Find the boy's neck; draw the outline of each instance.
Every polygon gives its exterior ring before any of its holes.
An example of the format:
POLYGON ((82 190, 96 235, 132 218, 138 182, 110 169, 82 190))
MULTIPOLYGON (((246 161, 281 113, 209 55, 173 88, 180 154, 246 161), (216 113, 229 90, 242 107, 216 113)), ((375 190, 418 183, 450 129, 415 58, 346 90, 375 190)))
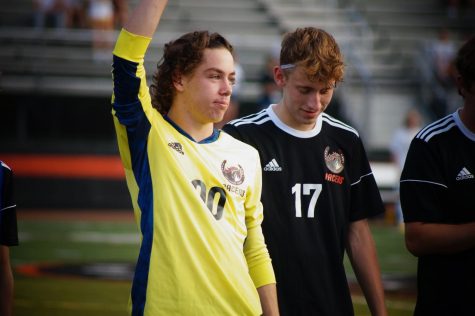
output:
POLYGON ((167 115, 169 119, 173 122, 192 138, 194 141, 199 142, 209 137, 213 134, 214 128, 214 124, 211 122, 207 123, 203 123, 199 122, 194 119, 187 113, 183 113, 175 107, 172 107, 167 115))
POLYGON ((474 105, 468 106, 470 105, 465 104, 463 108, 459 111, 460 118, 465 126, 472 132, 475 133, 475 107, 474 105))

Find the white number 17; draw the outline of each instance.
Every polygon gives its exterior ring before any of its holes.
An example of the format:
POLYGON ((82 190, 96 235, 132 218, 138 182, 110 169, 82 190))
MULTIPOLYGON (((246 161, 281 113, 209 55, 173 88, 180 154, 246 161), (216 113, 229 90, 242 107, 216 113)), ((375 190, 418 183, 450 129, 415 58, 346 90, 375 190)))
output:
POLYGON ((307 217, 310 218, 314 218, 315 212, 315 207, 319 196, 322 190, 322 184, 315 184, 303 183, 303 193, 302 190, 302 183, 296 183, 292 188, 292 194, 295 194, 295 205, 296 217, 302 217, 301 200, 301 194, 306 195, 310 195, 312 190, 314 190, 310 202, 308 206, 307 217))

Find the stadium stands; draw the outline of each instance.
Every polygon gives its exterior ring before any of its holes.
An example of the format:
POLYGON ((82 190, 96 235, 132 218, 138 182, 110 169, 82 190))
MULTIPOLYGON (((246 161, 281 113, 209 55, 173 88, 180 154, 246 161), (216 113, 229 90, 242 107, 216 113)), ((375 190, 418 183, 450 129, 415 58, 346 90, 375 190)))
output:
MULTIPOLYGON (((424 99, 421 95, 421 47, 424 42, 435 37, 440 26, 450 26, 454 33, 464 31, 467 26, 449 18, 438 0, 401 1, 385 0, 181 0, 170 2, 146 59, 146 66, 151 74, 160 55, 163 44, 185 32, 203 28, 220 32, 228 38, 234 45, 246 75, 243 91, 242 113, 252 111, 260 91, 258 78, 266 56, 279 45, 281 32, 300 26, 310 25, 323 28, 332 33, 340 44, 347 61, 347 74, 344 82, 337 90, 349 122, 360 130, 371 156, 387 158, 387 144, 393 130, 399 125, 406 110, 412 106, 420 106, 424 113, 424 99)), ((99 153, 116 153, 115 143, 108 105, 111 92, 110 59, 95 59, 92 50, 92 31, 87 28, 60 29, 49 27, 38 29, 33 28, 33 12, 31 0, 0 0, 0 93, 2 112, 0 116, 0 152, 62 152, 79 153, 92 151, 99 153)), ((110 33, 111 46, 117 35, 117 29, 110 33)), ((128 5, 133 6, 138 0, 129 0, 128 5)))
MULTIPOLYGON (((417 1, 349 1, 301 0, 297 1, 271 0, 206 0, 200 1, 183 0, 170 3, 146 61, 146 66, 150 73, 159 57, 163 43, 185 32, 197 29, 208 29, 221 32, 234 43, 246 75, 243 93, 244 101, 252 105, 259 93, 258 76, 267 53, 278 44, 281 32, 298 26, 311 25, 323 28, 334 34, 342 47, 347 60, 347 76, 341 90, 343 103, 347 106, 348 117, 362 132, 371 148, 384 149, 391 132, 400 121, 406 109, 418 102, 417 73, 414 63, 422 39, 433 38, 438 28, 450 22, 438 0, 417 1)), ((50 93, 62 95, 85 95, 105 98, 110 95, 109 60, 94 61, 91 46, 91 29, 53 29, 35 30, 32 26, 32 9, 30 0, 12 1, 3 1, 0 10, 0 41, 2 48, 0 55, 0 68, 2 72, 2 88, 5 93, 50 93)), ((112 43, 116 37, 117 30, 110 37, 112 43)), ((136 0, 131 0, 129 6, 135 5, 136 0)))

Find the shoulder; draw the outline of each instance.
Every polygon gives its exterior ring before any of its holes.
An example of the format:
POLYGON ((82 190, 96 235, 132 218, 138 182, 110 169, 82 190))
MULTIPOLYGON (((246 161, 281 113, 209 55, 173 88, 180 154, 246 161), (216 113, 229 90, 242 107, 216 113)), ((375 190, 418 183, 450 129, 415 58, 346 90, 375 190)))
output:
POLYGON ((343 134, 345 134, 352 138, 359 138, 360 137, 358 131, 353 127, 329 115, 325 113, 322 113, 322 128, 326 128, 328 130, 336 132, 343 134))
POLYGON ((11 169, 5 162, 1 161, 0 160, 0 165, 2 169, 5 169, 11 171, 11 169))
POLYGON ((272 119, 269 115, 266 109, 258 112, 229 122, 223 127, 223 131, 238 139, 242 140, 248 143, 255 143, 251 140, 256 140, 256 138, 261 138, 263 129, 267 129, 273 124, 272 119))
POLYGON ((8 176, 12 174, 12 170, 11 169, 5 162, 1 161, 0 162, 0 174, 6 175, 8 176))
POLYGON ((257 150, 252 146, 236 138, 225 131, 220 132, 220 140, 224 145, 235 149, 239 151, 241 155, 254 154, 252 155, 257 154, 257 150))
POLYGON ((429 124, 423 128, 416 134, 415 139, 419 140, 425 143, 433 142, 441 136, 446 135, 452 128, 457 128, 457 124, 453 115, 451 114, 434 122, 429 124))
POLYGON ((248 115, 238 119, 236 119, 227 123, 227 125, 236 128, 253 127, 261 125, 271 120, 270 116, 268 114, 266 109, 265 109, 256 113, 248 115))

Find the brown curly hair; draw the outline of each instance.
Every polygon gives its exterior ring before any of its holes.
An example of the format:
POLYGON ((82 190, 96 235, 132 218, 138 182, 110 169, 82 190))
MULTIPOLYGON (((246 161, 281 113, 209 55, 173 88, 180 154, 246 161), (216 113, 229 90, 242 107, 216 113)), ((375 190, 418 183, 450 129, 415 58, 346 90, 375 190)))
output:
POLYGON ((303 66, 310 80, 315 81, 329 82, 334 80, 337 83, 343 81, 344 71, 344 66, 343 58, 338 45, 332 35, 321 29, 310 27, 298 28, 294 31, 285 34, 282 41, 280 56, 280 65, 291 64, 298 66, 303 66))
POLYGON ((163 115, 167 114, 172 104, 175 95, 174 80, 177 76, 184 75, 190 75, 199 65, 202 62, 204 50, 208 48, 212 49, 225 48, 233 55, 233 47, 224 37, 217 33, 210 33, 207 31, 195 31, 183 35, 179 38, 166 44, 165 43, 163 56, 157 65, 157 69, 152 79, 152 83, 150 89, 153 107, 157 109, 163 115))

